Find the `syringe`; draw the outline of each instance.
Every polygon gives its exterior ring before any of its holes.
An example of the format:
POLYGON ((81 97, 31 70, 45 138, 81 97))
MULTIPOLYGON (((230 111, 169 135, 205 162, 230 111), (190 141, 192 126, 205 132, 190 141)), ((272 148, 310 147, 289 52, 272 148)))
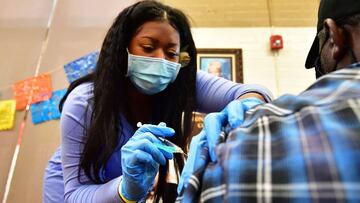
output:
POLYGON ((156 137, 161 141, 162 141, 163 144, 155 143, 153 144, 160 149, 164 149, 163 150, 168 152, 171 153, 180 153, 185 155, 186 158, 187 156, 187 154, 178 146, 170 141, 166 139, 161 137, 156 137))
MULTIPOLYGON (((162 137, 155 135, 162 143, 163 144, 155 143, 153 144, 159 149, 161 149, 167 152, 172 153, 180 153, 187 157, 187 155, 180 147, 168 140, 162 137)), ((137 127, 141 127, 143 123, 139 122, 137 123, 137 127)))

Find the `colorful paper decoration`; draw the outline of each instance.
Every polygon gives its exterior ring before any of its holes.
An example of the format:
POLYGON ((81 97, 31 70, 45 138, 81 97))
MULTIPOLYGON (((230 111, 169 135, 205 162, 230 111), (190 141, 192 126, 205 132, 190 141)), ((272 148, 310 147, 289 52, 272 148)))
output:
POLYGON ((65 65, 64 66, 65 72, 68 79, 70 83, 76 80, 77 79, 82 77, 88 74, 93 72, 95 69, 97 61, 99 54, 99 52, 93 52, 84 56, 65 65))
POLYGON ((15 115, 16 101, 14 100, 2 100, 4 101, 0 101, 0 130, 7 130, 13 128, 15 115))
POLYGON ((48 100, 44 101, 34 104, 31 105, 31 109, 32 121, 34 124, 38 124, 46 121, 58 119, 60 118, 60 113, 58 109, 59 103, 61 99, 62 99, 66 92, 66 88, 62 90, 55 91, 52 93, 52 97, 48 100))
POLYGON ((46 100, 50 98, 52 93, 51 78, 49 74, 43 74, 36 77, 29 78, 18 82, 16 83, 12 86, 14 94, 16 101, 16 110, 23 110, 26 106, 28 102, 30 96, 31 96, 31 100, 30 104, 31 104, 46 100))

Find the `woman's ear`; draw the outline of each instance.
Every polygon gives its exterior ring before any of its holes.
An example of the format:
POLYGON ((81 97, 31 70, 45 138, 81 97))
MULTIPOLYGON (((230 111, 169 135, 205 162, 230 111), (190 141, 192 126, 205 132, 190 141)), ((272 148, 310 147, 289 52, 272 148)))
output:
POLYGON ((347 52, 346 45, 346 35, 344 28, 338 26, 334 20, 329 18, 324 21, 324 25, 325 29, 329 32, 329 45, 330 53, 332 54, 332 58, 337 61, 340 61, 346 53, 347 52))

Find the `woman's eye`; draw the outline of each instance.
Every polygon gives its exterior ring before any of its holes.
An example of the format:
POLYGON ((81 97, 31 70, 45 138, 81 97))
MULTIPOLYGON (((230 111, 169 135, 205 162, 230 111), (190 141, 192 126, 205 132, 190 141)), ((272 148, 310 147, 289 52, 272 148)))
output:
POLYGON ((143 46, 143 50, 146 52, 150 52, 153 51, 153 47, 151 46, 143 46))
POLYGON ((168 52, 167 55, 172 58, 176 58, 179 54, 176 52, 168 52))

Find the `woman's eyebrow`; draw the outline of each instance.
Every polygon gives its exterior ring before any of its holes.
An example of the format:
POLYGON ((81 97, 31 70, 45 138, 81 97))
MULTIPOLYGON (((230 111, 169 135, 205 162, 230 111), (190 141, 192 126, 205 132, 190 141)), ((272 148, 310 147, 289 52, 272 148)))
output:
POLYGON ((149 40, 157 42, 158 40, 152 37, 148 36, 143 36, 139 37, 142 38, 149 39, 149 40))
POLYGON ((169 45, 167 46, 172 47, 176 47, 180 45, 177 43, 173 43, 171 42, 167 44, 169 45))
MULTIPOLYGON (((140 38, 144 39, 148 39, 155 43, 159 43, 159 40, 155 38, 148 36, 141 36, 140 38)), ((180 46, 179 43, 173 42, 169 42, 167 45, 167 47, 175 47, 180 46)))

